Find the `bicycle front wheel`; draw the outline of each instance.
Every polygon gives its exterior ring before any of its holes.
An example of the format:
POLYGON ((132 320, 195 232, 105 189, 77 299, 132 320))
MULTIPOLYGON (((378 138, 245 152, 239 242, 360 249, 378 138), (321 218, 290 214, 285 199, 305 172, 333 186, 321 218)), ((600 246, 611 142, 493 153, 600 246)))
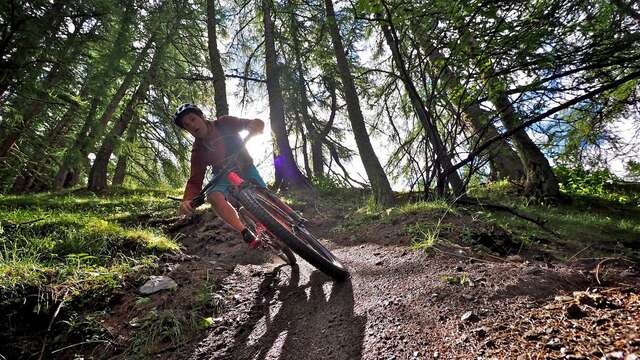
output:
POLYGON ((345 267, 341 263, 323 244, 301 225, 296 224, 294 220, 282 209, 275 203, 266 197, 259 194, 252 188, 245 188, 238 192, 236 196, 241 205, 244 207, 266 226, 271 232, 281 240, 293 251, 312 265, 326 274, 339 281, 349 278, 349 273, 345 267))
MULTIPOLYGON (((264 242, 264 246, 286 263, 292 266, 297 266, 295 256, 289 247, 280 240, 269 234, 264 234, 260 240, 264 242)), ((238 210, 239 216, 244 225, 248 227, 254 234, 258 235, 257 226, 246 208, 242 207, 238 210)))

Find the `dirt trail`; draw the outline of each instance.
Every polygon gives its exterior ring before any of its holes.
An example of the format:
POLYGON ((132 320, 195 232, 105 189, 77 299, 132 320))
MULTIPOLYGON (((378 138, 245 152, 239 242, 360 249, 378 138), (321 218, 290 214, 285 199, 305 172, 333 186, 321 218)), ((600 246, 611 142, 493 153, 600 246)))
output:
MULTIPOLYGON (((210 229, 218 239, 213 243, 202 242, 202 236, 184 238, 187 251, 200 255, 200 260, 175 272, 180 284, 193 279, 195 269, 210 264, 223 280, 223 292, 231 299, 225 306, 225 310, 205 338, 196 343, 159 355, 158 358, 195 359, 363 359, 486 358, 544 358, 597 359, 613 350, 640 353, 640 299, 635 290, 623 291, 628 286, 638 286, 637 279, 624 279, 621 304, 604 309, 580 305, 587 317, 567 321, 565 312, 574 291, 584 291, 595 284, 594 275, 583 268, 550 265, 541 263, 501 263, 480 261, 439 254, 431 255, 411 250, 405 245, 354 244, 352 236, 335 237, 327 244, 351 270, 351 281, 336 283, 301 260, 297 270, 249 252, 214 222, 210 229), (586 337, 601 330, 606 336, 591 340, 580 338, 582 330, 586 337), (564 325, 554 327, 552 320, 556 318, 573 330, 565 335, 564 325), (554 296, 565 295, 564 302, 553 310, 554 296), (550 320, 533 313, 545 308, 550 320), (529 336, 534 329, 543 333, 529 336), (552 329, 544 328, 543 319, 552 329)), ((325 222, 324 228, 311 228, 327 238, 330 225, 325 222)), ((183 230, 186 234, 205 225, 183 230)))

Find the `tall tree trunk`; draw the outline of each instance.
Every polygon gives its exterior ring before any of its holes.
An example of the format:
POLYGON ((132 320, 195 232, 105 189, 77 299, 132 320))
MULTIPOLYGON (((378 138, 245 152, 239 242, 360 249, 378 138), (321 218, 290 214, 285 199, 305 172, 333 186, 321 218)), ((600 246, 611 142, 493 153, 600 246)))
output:
MULTIPOLYGON (((517 153, 514 151, 506 140, 501 140, 490 147, 487 152, 489 157, 493 175, 497 179, 509 178, 516 181, 525 179, 525 174, 522 163, 517 153)), ((479 137, 480 143, 499 135, 497 128, 490 121, 490 114, 480 108, 479 104, 474 103, 463 109, 464 117, 470 126, 479 137)), ((430 63, 441 74, 440 80, 446 85, 450 93, 454 93, 462 84, 461 80, 451 69, 447 64, 447 58, 429 42, 427 50, 430 63), (445 64, 441 69, 437 66, 441 63, 445 64)))
MULTIPOLYGON (((317 127, 313 122, 309 113, 309 102, 306 91, 306 83, 299 38, 299 30, 300 24, 296 17, 297 0, 288 0, 289 7, 291 43, 295 62, 295 80, 297 100, 296 104, 298 107, 297 111, 300 115, 309 136, 311 151, 312 172, 307 171, 309 177, 322 177, 323 175, 322 140, 318 131, 317 127)), ((304 148, 305 154, 305 168, 308 169, 308 157, 306 153, 306 146, 304 148)), ((306 138, 303 133, 303 138, 306 144, 306 138)))
MULTIPOLYGON (((404 85, 416 113, 431 143, 436 154, 437 164, 445 174, 449 169, 453 167, 451 159, 439 134, 435 123, 423 102, 407 69, 399 47, 399 43, 393 25, 382 24, 383 33, 399 71, 404 85)), ((455 194, 460 194, 464 192, 464 185, 457 172, 452 172, 446 179, 449 183, 455 194)), ((444 188, 440 185, 439 188, 444 188)))
MULTIPOLYGON (((521 159, 526 172, 525 193, 536 197, 549 198, 557 198, 560 194, 558 182, 548 161, 540 149, 531 139, 524 129, 514 133, 512 137, 515 146, 521 159)), ((492 61, 482 54, 472 40, 470 45, 471 55, 476 61, 480 69, 480 74, 486 85, 490 100, 495 107, 505 128, 509 131, 521 125, 521 121, 511 101, 506 93, 504 84, 495 74, 492 61)))
MULTIPOLYGON (((489 159, 491 170, 491 176, 492 180, 509 179, 516 181, 524 181, 526 177, 522 162, 517 153, 506 140, 500 140, 486 150, 489 159)), ((471 104, 464 111, 464 115, 474 132, 473 136, 478 137, 478 145, 492 138, 499 136, 497 128, 490 122, 491 114, 480 108, 479 104, 471 104)))
MULTIPOLYGON (((94 96, 82 127, 76 135, 75 139, 72 145, 66 150, 60 165, 53 180, 53 190, 59 190, 71 184, 76 184, 72 181, 69 181, 70 175, 77 174, 79 171, 81 159, 81 148, 93 125, 96 113, 101 100, 98 96, 94 96)), ((74 178, 78 179, 79 175, 74 178)))
POLYGON ((214 98, 216 109, 216 116, 228 115, 229 111, 226 95, 226 87, 224 70, 221 63, 221 57, 217 45, 216 17, 215 4, 215 0, 207 0, 207 20, 208 42, 208 46, 210 65, 210 69, 213 76, 214 98))
POLYGON ((305 171, 305 175, 310 179, 314 177, 310 166, 309 165, 308 142, 307 138, 307 134, 304 129, 302 123, 299 118, 299 113, 296 117, 296 122, 297 130, 300 135, 302 142, 301 147, 303 158, 303 163, 305 171))
MULTIPOLYGON (((128 158, 130 155, 125 151, 121 148, 114 174, 112 181, 112 186, 122 186, 123 183, 127 174, 128 158)), ((139 126, 139 122, 134 119, 133 123, 128 127, 127 132, 125 143, 130 145, 134 143, 137 135, 137 131, 139 126)))
POLYGON ((119 145, 119 140, 134 116, 135 108, 145 100, 150 84, 156 73, 159 63, 164 51, 164 44, 157 46, 151 63, 147 72, 142 78, 138 87, 128 102, 118 120, 105 137, 96 155, 96 157, 89 173, 88 184, 88 189, 97 192, 107 189, 107 173, 109 161, 114 150, 119 145))
POLYGON ((311 147, 313 173, 315 177, 321 177, 325 175, 324 168, 325 160, 323 154, 323 146, 329 133, 332 129, 337 111, 337 98, 335 82, 332 76, 324 76, 323 81, 329 93, 331 101, 329 119, 322 129, 316 127, 316 142, 312 142, 311 147))
POLYGON ((334 11, 332 0, 324 0, 326 9, 327 21, 329 31, 331 36, 335 54, 338 72, 342 83, 342 90, 347 106, 347 110, 356 142, 364 167, 372 187, 374 197, 378 203, 387 206, 391 206, 394 202, 393 194, 387 177, 372 147, 360 107, 357 93, 349 67, 334 11))
POLYGON ((126 92, 130 87, 135 77, 153 42, 153 37, 151 37, 140 52, 131 68, 129 70, 124 79, 106 107, 102 115, 96 123, 86 124, 84 129, 88 131, 85 136, 81 131, 76 138, 76 141, 72 147, 68 149, 62 164, 56 176, 54 187, 57 191, 62 188, 68 173, 75 167, 76 173, 78 164, 80 164, 82 159, 86 158, 93 147, 96 140, 102 136, 107 125, 113 117, 113 115, 120 103, 126 92))
POLYGON ((263 18, 265 37, 265 58, 267 86, 271 124, 271 127, 275 135, 277 147, 277 156, 274 160, 276 178, 282 179, 282 186, 302 187, 307 185, 307 181, 300 171, 294 159, 288 138, 285 120, 284 106, 282 92, 279 81, 280 73, 277 62, 277 54, 275 49, 274 26, 272 16, 273 4, 272 0, 262 0, 263 18))
MULTIPOLYGON (((548 161, 541 151, 528 135, 525 130, 520 130, 515 133, 512 138, 518 150, 526 170, 525 193, 539 197, 556 198, 560 195, 558 182, 548 161)), ((504 91, 498 90, 493 86, 493 80, 489 77, 488 82, 490 88, 491 100, 501 117, 503 124, 507 130, 511 130, 522 124, 510 100, 504 91)))

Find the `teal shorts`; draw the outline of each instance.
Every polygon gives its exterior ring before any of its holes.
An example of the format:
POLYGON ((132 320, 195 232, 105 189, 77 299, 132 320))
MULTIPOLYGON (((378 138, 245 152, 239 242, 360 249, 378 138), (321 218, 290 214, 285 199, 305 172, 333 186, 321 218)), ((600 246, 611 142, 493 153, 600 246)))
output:
MULTIPOLYGON (((246 181, 251 181, 260 187, 265 188, 267 187, 266 184, 260 175, 257 169, 253 164, 246 170, 238 173, 241 178, 246 181)), ((227 198, 231 188, 233 186, 230 182, 227 177, 223 177, 217 185, 207 190, 206 195, 208 196, 214 192, 219 192, 223 193, 227 198)))

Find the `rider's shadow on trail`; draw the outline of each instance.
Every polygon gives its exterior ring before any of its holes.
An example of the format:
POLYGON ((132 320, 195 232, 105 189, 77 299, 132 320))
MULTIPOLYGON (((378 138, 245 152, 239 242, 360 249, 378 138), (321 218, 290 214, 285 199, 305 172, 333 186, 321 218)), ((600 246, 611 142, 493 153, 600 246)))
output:
POLYGON ((298 270, 293 268, 289 284, 281 287, 276 285, 277 276, 268 276, 259 287, 258 296, 250 311, 250 316, 243 327, 236 332, 229 354, 231 358, 250 359, 360 359, 366 320, 366 316, 355 316, 352 283, 348 281, 341 283, 336 283, 319 271, 314 271, 306 284, 299 284, 300 278, 298 270))

